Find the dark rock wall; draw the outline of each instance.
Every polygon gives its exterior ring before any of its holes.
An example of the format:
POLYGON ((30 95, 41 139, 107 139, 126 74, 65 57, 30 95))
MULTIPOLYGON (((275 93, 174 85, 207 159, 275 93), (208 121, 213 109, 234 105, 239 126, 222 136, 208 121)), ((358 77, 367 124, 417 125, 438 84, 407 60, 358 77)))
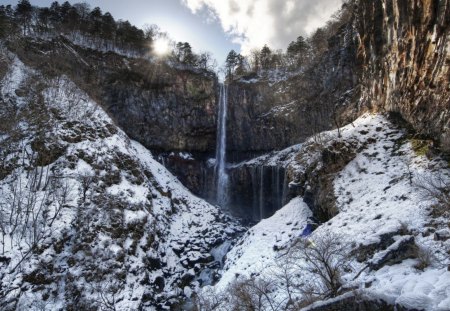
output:
POLYGON ((228 139, 227 146, 231 159, 237 161, 274 150, 280 150, 303 141, 308 137, 316 133, 330 129, 334 126, 333 119, 335 108, 356 101, 354 90, 358 81, 358 72, 359 68, 356 64, 357 36, 351 24, 340 27, 329 41, 329 50, 318 59, 308 68, 304 68, 297 73, 286 73, 274 78, 272 74, 254 79, 250 77, 229 82, 229 102, 228 139))
POLYGON ((125 80, 120 74, 109 75, 108 82, 103 87, 103 101, 104 105, 118 123, 132 138, 137 140, 151 150, 178 151, 214 152, 216 131, 216 95, 217 81, 215 77, 184 70, 161 72, 160 74, 169 76, 164 83, 157 84, 147 83, 145 70, 151 71, 155 69, 147 63, 135 65, 129 72, 132 76, 125 80), (145 68, 143 73, 141 68, 145 68))
POLYGON ((366 109, 397 112, 406 120, 420 133, 433 137, 445 147, 450 148, 450 37, 450 0, 389 0, 377 1, 358 1, 355 24, 358 32, 359 47, 357 56, 363 70, 360 80, 362 88, 361 99, 358 106, 353 108, 352 114, 357 114, 366 109))

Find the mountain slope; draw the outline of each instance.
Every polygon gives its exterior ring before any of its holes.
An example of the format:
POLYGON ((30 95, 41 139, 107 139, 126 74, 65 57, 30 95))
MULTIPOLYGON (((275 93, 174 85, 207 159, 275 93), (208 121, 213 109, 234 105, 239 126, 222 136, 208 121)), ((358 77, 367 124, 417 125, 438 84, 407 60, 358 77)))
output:
POLYGON ((2 122, 1 135, 2 157, 0 185, 1 220, 0 269, 1 276, 0 301, 3 310, 21 309, 94 309, 114 306, 121 310, 132 310, 143 307, 160 309, 181 303, 185 294, 199 286, 200 273, 207 265, 213 270, 218 265, 210 253, 212 249, 230 239, 240 230, 233 220, 225 216, 215 207, 194 196, 160 165, 144 147, 128 138, 122 130, 118 129, 102 109, 65 76, 51 78, 25 66, 15 55, 8 53, 9 69, 1 83, 2 122))
MULTIPOLYGON (((339 292, 338 299, 314 304, 309 310, 329 310, 343 302, 341 310, 353 310, 350 306, 358 306, 358 302, 382 300, 386 304, 409 310, 448 310, 450 306, 450 272, 446 271, 449 264, 450 232, 447 226, 448 210, 440 204, 438 195, 429 196, 429 192, 441 186, 444 192, 450 181, 450 170, 447 163, 436 156, 430 159, 425 156, 426 141, 417 149, 418 141, 408 136, 406 132, 380 115, 365 115, 337 131, 322 133, 320 137, 312 138, 300 147, 290 149, 292 156, 286 156, 286 150, 271 157, 262 157, 250 162, 266 165, 277 163, 286 166, 290 179, 290 188, 302 188, 303 196, 295 198, 273 216, 262 221, 247 232, 228 253, 222 278, 213 289, 216 296, 222 291, 232 292, 227 303, 231 304, 239 288, 257 288, 261 291, 268 290, 261 298, 264 310, 271 310, 270 305, 300 307, 317 300, 324 300, 328 297, 318 294, 323 290, 321 278, 308 268, 309 262, 299 255, 296 245, 308 242, 314 248, 321 249, 323 241, 330 238, 346 262, 345 269, 339 271, 343 286, 339 292), (319 220, 324 208, 328 209, 328 219, 319 220), (329 188, 325 180, 317 181, 317 175, 326 176, 329 188), (310 287, 318 285, 315 291, 307 294, 310 287), (355 296, 365 298, 358 300, 345 300, 355 296), (329 204, 315 205, 320 200, 329 204)), ((377 310, 382 307, 374 303, 371 310, 377 310)))

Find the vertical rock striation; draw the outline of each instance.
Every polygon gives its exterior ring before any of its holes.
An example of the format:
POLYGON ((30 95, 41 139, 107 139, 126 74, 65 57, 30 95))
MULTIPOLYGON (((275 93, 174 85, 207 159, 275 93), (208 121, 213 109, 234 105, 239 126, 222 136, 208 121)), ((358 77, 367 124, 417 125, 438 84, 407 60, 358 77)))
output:
POLYGON ((382 0, 380 1, 359 1, 355 14, 355 24, 358 34, 359 43, 357 57, 358 62, 361 66, 361 100, 352 113, 357 114, 366 109, 397 112, 406 120, 420 133, 435 138, 445 147, 450 148, 450 77, 450 0, 382 0))

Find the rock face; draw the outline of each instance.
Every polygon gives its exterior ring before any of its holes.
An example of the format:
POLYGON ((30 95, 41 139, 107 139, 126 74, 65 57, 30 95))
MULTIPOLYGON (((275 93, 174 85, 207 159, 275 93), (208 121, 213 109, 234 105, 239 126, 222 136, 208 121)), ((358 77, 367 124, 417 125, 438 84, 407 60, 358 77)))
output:
POLYGON ((355 16, 355 27, 357 28, 359 44, 357 58, 362 67, 361 84, 362 88, 360 105, 353 112, 359 113, 360 109, 386 110, 400 113, 418 132, 435 138, 448 151, 450 147, 450 98, 449 94, 450 60, 449 24, 450 18, 450 1, 446 0, 436 1, 426 1, 412 0, 406 1, 386 0, 384 1, 359 1, 355 16))
POLYGON ((198 73, 187 70, 169 70, 159 73, 166 80, 155 84, 147 78, 149 73, 156 74, 152 72, 158 69, 146 62, 137 62, 125 73, 129 75, 125 79, 121 73, 109 76, 109 81, 103 87, 103 102, 106 109, 110 112, 121 127, 125 129, 130 136, 139 141, 151 150, 178 151, 194 151, 201 152, 214 151, 216 130, 216 77, 212 74, 198 73))
POLYGON ((278 73, 274 72, 264 77, 245 77, 230 82, 229 107, 228 136, 227 149, 230 153, 230 159, 237 161, 256 155, 282 149, 304 141, 307 137, 333 127, 332 117, 336 106, 345 105, 354 100, 354 94, 353 90, 357 82, 357 68, 355 64, 357 42, 351 25, 344 25, 329 41, 329 50, 312 66, 295 73, 278 73))
MULTIPOLYGON (((450 152, 450 26, 450 1, 424 1, 412 0, 408 1, 387 0, 383 1, 355 1, 353 18, 328 40, 329 49, 315 66, 301 73, 274 79, 243 78, 230 84, 230 119, 228 125, 230 159, 237 161, 301 142, 307 137, 324 130, 351 122, 367 111, 381 111, 398 113, 417 133, 433 138, 443 151, 450 152)), ((231 168, 232 187, 241 202, 233 202, 237 205, 257 206, 260 199, 252 187, 261 188, 261 183, 254 182, 253 172, 259 168, 253 167, 247 169, 239 166, 231 168)), ((300 191, 296 194, 304 195, 306 200, 311 200, 310 205, 324 211, 321 219, 329 218, 326 200, 318 201, 316 192, 321 188, 300 191)), ((258 215, 258 211, 253 207, 252 216, 258 215)), ((319 182, 325 174, 317 174, 319 182)), ((272 201, 266 197, 265 202, 272 201)))
POLYGON ((29 65, 40 70, 45 74, 65 74, 72 78, 81 88, 98 101, 121 128, 133 139, 138 141, 153 151, 169 151, 214 152, 216 131, 216 107, 217 79, 214 73, 171 67, 164 62, 150 61, 140 58, 130 58, 112 53, 105 53, 84 48, 73 44, 62 36, 49 41, 43 41, 35 39, 23 39, 21 44, 15 44, 10 47, 29 65))
POLYGON ((228 126, 230 132, 228 146, 235 159, 283 148, 300 142, 312 134, 353 121, 365 111, 382 111, 397 112, 420 133, 434 138, 445 150, 450 151, 450 102, 449 98, 450 48, 449 33, 450 1, 386 0, 382 1, 355 1, 353 18, 339 29, 328 41, 328 50, 313 66, 300 73, 264 79, 252 77, 245 77, 233 82, 230 87, 230 120, 228 126))
POLYGON ((69 77, 101 105, 115 122, 119 126, 125 131, 130 138, 141 143, 161 159, 166 158, 165 165, 173 173, 195 194, 207 198, 211 191, 210 180, 205 180, 206 160, 214 155, 216 143, 217 96, 218 84, 216 75, 210 72, 171 67, 163 62, 149 61, 145 59, 125 57, 114 53, 106 53, 77 46, 63 37, 59 37, 49 41, 26 38, 22 39, 20 44, 10 44, 10 48, 28 65, 41 71, 45 75, 65 74, 69 77), (174 156, 167 158, 170 153, 189 152, 195 154, 195 158, 185 159, 174 156))

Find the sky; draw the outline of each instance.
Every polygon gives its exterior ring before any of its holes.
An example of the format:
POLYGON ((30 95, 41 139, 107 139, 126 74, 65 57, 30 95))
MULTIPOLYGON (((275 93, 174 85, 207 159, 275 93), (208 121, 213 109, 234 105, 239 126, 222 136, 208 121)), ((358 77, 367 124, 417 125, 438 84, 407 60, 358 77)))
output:
MULTIPOLYGON (((77 0, 70 0, 71 3, 86 2, 93 8, 99 6, 103 12, 110 12, 117 19, 129 20, 134 25, 142 27, 146 24, 155 24, 168 33, 170 37, 176 41, 186 41, 190 43, 196 52, 210 51, 217 60, 219 64, 223 63, 229 51, 233 49, 238 52, 247 53, 253 48, 261 48, 265 43, 274 49, 285 49, 289 43, 294 40, 300 35, 306 35, 324 24, 335 11, 340 7, 342 0, 125 0, 91 0, 87 1, 77 0)), ((29 0, 34 6, 48 6, 55 0, 29 0)), ((17 4, 17 0, 0 0, 0 4, 17 4)))

